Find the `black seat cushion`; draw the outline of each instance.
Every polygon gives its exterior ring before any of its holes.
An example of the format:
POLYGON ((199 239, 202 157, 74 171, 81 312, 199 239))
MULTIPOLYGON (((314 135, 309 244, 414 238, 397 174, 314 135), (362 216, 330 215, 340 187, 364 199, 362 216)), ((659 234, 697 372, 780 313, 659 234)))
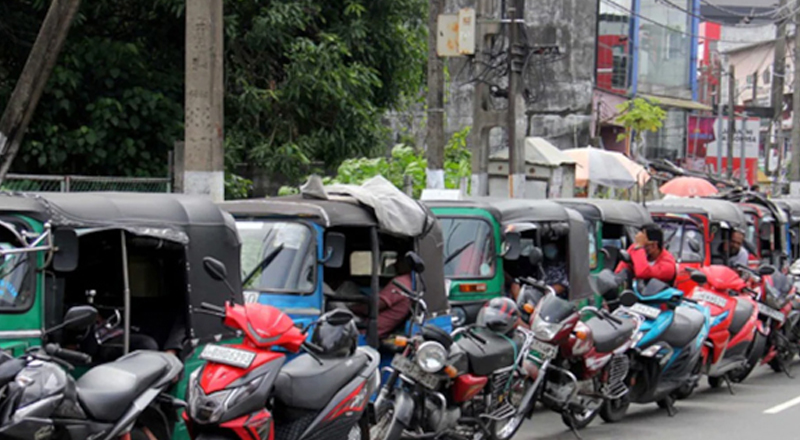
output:
POLYGON ((457 342, 458 345, 467 355, 470 373, 480 376, 488 376, 495 370, 510 366, 514 364, 517 351, 516 343, 504 336, 485 330, 476 330, 479 334, 486 342, 485 344, 473 338, 461 337, 457 342))
POLYGON ((705 320, 704 315, 695 309, 688 307, 680 306, 675 309, 673 321, 659 340, 667 343, 674 348, 680 348, 685 346, 691 342, 697 335, 703 327, 705 320))
POLYGON ((745 325, 752 314, 754 309, 753 304, 743 298, 735 298, 737 303, 735 309, 733 319, 729 328, 729 332, 733 335, 739 332, 745 325))
POLYGON ((595 349, 601 353, 608 353, 613 351, 622 345, 631 338, 636 326, 633 320, 620 318, 622 320, 622 324, 613 323, 609 321, 595 317, 587 321, 586 324, 591 329, 594 340, 595 349))
POLYGON ((78 398, 86 411, 97 421, 112 422, 120 418, 136 398, 148 388, 158 382, 173 367, 173 362, 167 358, 169 354, 147 351, 136 351, 113 362, 94 367, 81 377, 76 383, 78 398))
POLYGON ((308 354, 301 355, 286 364, 281 370, 275 382, 275 394, 278 400, 283 404, 293 408, 311 410, 318 410, 323 409, 340 389, 357 376, 369 361, 368 356, 358 350, 353 356, 333 359, 321 359, 322 365, 308 354))

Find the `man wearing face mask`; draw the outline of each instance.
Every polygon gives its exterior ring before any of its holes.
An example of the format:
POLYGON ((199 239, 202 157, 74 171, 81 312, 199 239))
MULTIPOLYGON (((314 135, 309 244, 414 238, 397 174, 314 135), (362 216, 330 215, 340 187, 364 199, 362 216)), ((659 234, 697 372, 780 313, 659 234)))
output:
POLYGON ((561 249, 557 242, 550 242, 544 245, 543 250, 544 261, 542 266, 545 273, 544 282, 548 285, 552 287, 559 296, 566 296, 569 286, 569 280, 566 262, 566 255, 562 255, 561 249))
POLYGON ((620 262, 615 272, 619 273, 625 270, 630 271, 635 279, 647 281, 651 279, 657 279, 668 284, 672 283, 676 275, 676 262, 671 253, 663 247, 663 232, 659 226, 655 224, 644 225, 636 235, 634 244, 627 250, 632 260, 630 265, 624 262, 620 262))

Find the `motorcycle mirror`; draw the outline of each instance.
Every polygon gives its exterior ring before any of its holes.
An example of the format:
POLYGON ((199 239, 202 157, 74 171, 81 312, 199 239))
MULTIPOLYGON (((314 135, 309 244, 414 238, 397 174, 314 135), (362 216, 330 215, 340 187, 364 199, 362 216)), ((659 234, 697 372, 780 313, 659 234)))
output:
POLYGON ((763 265, 759 267, 758 271, 759 275, 764 276, 771 275, 775 273, 777 269, 773 266, 769 265, 763 265))
POLYGON ((51 333, 64 328, 73 331, 82 331, 91 327, 97 321, 98 312, 93 306, 85 305, 71 307, 66 313, 62 323, 51 328, 46 331, 45 334, 51 333))
POLYGON ((688 241, 688 245, 691 251, 695 253, 699 253, 701 251, 701 247, 697 240, 691 239, 689 240, 688 241))
POLYGON ((630 307, 637 303, 638 299, 634 292, 630 290, 624 290, 620 295, 619 300, 622 305, 626 307, 630 307))
POLYGON ((515 231, 511 231, 505 233, 504 247, 503 245, 504 251, 502 257, 508 260, 513 261, 518 259, 521 253, 521 234, 515 231))
POLYGON ((412 268, 414 272, 421 274, 425 272, 425 266, 424 261, 415 251, 410 251, 405 254, 406 263, 412 268))
POLYGON ((224 263, 212 257, 205 257, 203 260, 203 266, 207 274, 212 278, 217 281, 223 281, 227 279, 227 269, 224 263))
POLYGON ((690 279, 696 283, 701 285, 707 283, 707 277, 704 273, 694 270, 696 271, 692 271, 690 275, 690 279))
POLYGON ((630 254, 626 251, 628 250, 620 250, 619 252, 619 256, 620 260, 626 263, 631 263, 631 259, 630 254))

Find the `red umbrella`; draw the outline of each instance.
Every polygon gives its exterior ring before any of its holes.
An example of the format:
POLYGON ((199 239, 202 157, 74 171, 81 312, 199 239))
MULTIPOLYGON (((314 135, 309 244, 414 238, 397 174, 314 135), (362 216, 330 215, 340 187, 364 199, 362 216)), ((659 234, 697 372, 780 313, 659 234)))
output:
POLYGON ((675 178, 662 185, 659 189, 662 194, 667 194, 682 197, 702 197, 717 194, 718 190, 715 186, 706 180, 701 178, 684 176, 675 178))

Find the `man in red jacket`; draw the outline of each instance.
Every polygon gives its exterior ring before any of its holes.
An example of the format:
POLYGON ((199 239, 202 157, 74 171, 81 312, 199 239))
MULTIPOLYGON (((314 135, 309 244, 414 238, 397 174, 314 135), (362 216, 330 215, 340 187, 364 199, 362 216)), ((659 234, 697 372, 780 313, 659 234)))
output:
POLYGON ((621 261, 616 270, 617 274, 626 269, 631 270, 634 278, 643 280, 657 279, 670 285, 674 280, 676 275, 676 262, 672 254, 663 247, 663 232, 657 224, 650 224, 645 226, 636 234, 634 244, 627 249, 631 259, 631 265, 621 261))

